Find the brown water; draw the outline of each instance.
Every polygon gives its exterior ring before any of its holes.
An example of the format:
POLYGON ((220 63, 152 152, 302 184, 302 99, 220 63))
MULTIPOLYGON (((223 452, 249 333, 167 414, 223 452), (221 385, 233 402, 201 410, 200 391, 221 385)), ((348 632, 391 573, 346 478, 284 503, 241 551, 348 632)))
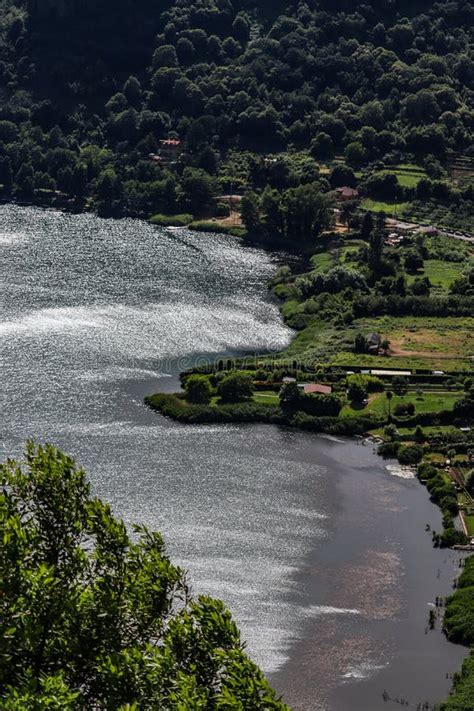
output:
POLYGON ((281 322, 276 306, 269 302, 265 285, 280 257, 249 248, 229 237, 166 232, 135 221, 104 221, 90 215, 76 216, 4 205, 0 209, 2 405, 0 455, 18 455, 27 436, 56 443, 87 467, 94 487, 128 523, 141 522, 164 532, 173 559, 186 567, 195 590, 224 598, 237 618, 251 653, 295 710, 368 711, 400 706, 382 699, 382 693, 409 700, 413 708, 427 699, 432 704, 445 698, 451 682, 445 676, 458 668, 465 651, 448 643, 439 629, 426 633, 428 614, 435 596, 448 594, 459 557, 433 549, 424 525, 440 528, 440 515, 416 481, 394 476, 368 446, 267 426, 186 427, 171 423, 144 408, 143 396, 160 389, 176 389, 178 371, 203 354, 282 348, 291 335, 281 322))
POLYGON ((430 709, 447 695, 451 684, 450 677, 461 665, 466 650, 448 643, 441 630, 441 616, 437 621, 435 630, 429 630, 428 617, 437 596, 442 597, 452 592, 452 582, 459 572, 460 554, 432 548, 431 530, 442 527, 439 512, 429 501, 426 490, 408 474, 395 467, 390 473, 378 457, 375 462, 371 446, 353 442, 337 443, 320 442, 319 460, 334 476, 334 505, 324 546, 313 548, 304 568, 295 576, 304 596, 314 607, 303 638, 292 645, 287 663, 272 678, 273 683, 285 692, 285 697, 295 710, 326 709, 333 711, 375 711, 401 707, 417 709, 427 702, 430 709))

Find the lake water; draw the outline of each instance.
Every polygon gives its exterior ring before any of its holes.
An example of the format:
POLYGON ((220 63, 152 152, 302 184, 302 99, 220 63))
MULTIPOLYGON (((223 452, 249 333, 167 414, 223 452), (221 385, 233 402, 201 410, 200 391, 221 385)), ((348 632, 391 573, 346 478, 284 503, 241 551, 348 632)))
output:
POLYGON ((176 389, 178 372, 191 363, 225 353, 272 351, 284 347, 291 338, 267 292, 266 283, 282 257, 247 247, 230 237, 161 230, 136 221, 104 221, 90 215, 77 216, 5 205, 0 207, 2 415, 0 455, 18 456, 27 437, 50 441, 66 450, 88 469, 94 488, 128 523, 139 522, 164 532, 172 558, 187 568, 193 589, 223 598, 239 622, 250 653, 295 710, 372 711, 399 706, 395 700, 407 699, 414 709, 418 703, 440 701, 450 690, 447 675, 459 668, 465 651, 446 642, 440 630, 427 631, 428 612, 436 596, 448 594, 459 565, 459 556, 433 549, 425 526, 440 528, 440 515, 416 481, 400 471, 389 471, 368 445, 265 426, 186 427, 167 421, 143 406, 144 396, 160 389, 176 389))

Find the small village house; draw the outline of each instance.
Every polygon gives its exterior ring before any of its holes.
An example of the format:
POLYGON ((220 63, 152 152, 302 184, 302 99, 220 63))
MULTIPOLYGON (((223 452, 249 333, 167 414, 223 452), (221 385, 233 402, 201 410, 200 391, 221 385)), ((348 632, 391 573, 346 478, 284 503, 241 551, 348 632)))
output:
POLYGON ((342 202, 350 201, 351 200, 355 200, 359 198, 359 192, 357 189, 346 186, 342 187, 336 188, 337 199, 342 202))
POLYGON ((377 355, 381 347, 382 340, 380 335, 375 333, 369 333, 366 340, 369 353, 377 355))

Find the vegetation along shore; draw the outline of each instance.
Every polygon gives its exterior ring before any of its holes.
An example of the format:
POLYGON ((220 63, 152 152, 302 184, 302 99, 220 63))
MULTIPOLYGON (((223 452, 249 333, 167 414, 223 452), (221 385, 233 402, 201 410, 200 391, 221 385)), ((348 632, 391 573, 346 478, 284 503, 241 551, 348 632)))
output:
MULTIPOLYGON (((232 234, 275 249, 283 247, 292 255, 270 284, 285 321, 297 334, 285 352, 214 363, 182 374, 183 392, 147 397, 149 406, 181 422, 270 422, 317 432, 372 436, 378 443, 380 455, 414 467, 443 513, 443 530, 433 534, 434 545, 469 547, 474 534, 474 341, 474 3, 470 0, 367 0, 362 4, 347 0, 138 0, 1 0, 0 9, 0 200, 80 211, 91 210, 104 217, 138 217, 156 225, 232 234)), ((3 539, 8 553, 12 616, 4 630, 2 706, 6 708, 84 708, 142 708, 143 699, 166 699, 167 708, 284 708, 243 652, 235 626, 219 603, 189 601, 181 574, 165 557, 161 540, 144 531, 136 545, 100 503, 91 501, 81 473, 57 451, 28 449, 29 477, 8 465, 3 470, 3 539), (113 580, 126 591, 128 641, 113 639, 106 651, 98 642, 114 634, 116 618, 103 602, 114 599, 113 580), (46 484, 76 525, 73 531, 39 494, 46 484), (17 590, 30 591, 47 588, 46 609, 18 597, 17 590), (35 558, 37 578, 25 580, 18 564, 38 553, 38 540, 44 555, 35 558), (66 562, 43 526, 45 517, 61 530, 66 562), (80 532, 95 539, 97 560, 71 540, 80 532), (94 587, 68 587, 71 571, 82 580, 93 570, 94 587), (158 612, 144 588, 163 585, 158 612), (32 507, 36 518, 19 522, 19 500, 32 507), (65 620, 56 639, 49 636, 57 609, 65 620), (149 670, 148 621, 157 640, 149 670), (61 608, 64 590, 83 605, 61 608), (76 649, 69 646, 72 630, 86 630, 76 649), (172 618, 176 596, 184 605, 172 618), (61 490, 57 472, 71 485, 61 490), (188 660, 195 664, 196 678, 188 673, 188 660), (68 674, 57 661, 71 662, 68 674), (123 567, 115 565, 119 549, 123 567)), ((471 558, 446 609, 445 630, 453 641, 474 646, 474 584, 471 558)), ((444 709, 463 711, 474 708, 474 658, 468 660, 444 709)))
MULTIPOLYGON (((182 392, 174 394, 157 393, 145 399, 149 407, 182 423, 270 423, 330 434, 369 436, 377 443, 379 455, 413 467, 443 514, 443 530, 433 532, 433 545, 474 551, 474 372, 472 366, 472 322, 474 287, 474 246, 471 242, 410 226, 394 224, 384 216, 361 211, 356 226, 343 232, 323 231, 313 237, 313 255, 305 254, 296 267, 281 266, 270 285, 286 323, 295 330, 295 338, 285 351, 276 354, 218 360, 181 373, 182 392)), ((472 588, 467 583, 471 562, 460 580, 460 589, 446 603, 445 629, 450 640, 474 646, 472 624, 472 588), (453 620, 458 616, 464 620, 458 631, 453 620)), ((471 709, 473 666, 470 658, 455 681, 452 696, 443 709, 471 709)))

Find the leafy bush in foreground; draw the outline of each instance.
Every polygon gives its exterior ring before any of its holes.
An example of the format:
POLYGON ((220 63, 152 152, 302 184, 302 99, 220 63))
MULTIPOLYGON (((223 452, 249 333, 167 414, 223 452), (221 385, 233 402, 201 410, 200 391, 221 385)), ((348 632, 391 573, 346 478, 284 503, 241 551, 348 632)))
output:
POLYGON ((84 471, 76 468, 74 460, 50 446, 40 447, 28 444, 24 464, 10 460, 0 466, 0 572, 1 580, 0 613, 0 707, 9 711, 106 709, 168 709, 172 711, 199 709, 246 709, 284 711, 288 708, 279 702, 257 666, 245 655, 237 627, 222 602, 205 597, 191 600, 183 572, 168 559, 161 536, 138 526, 132 541, 123 522, 114 518, 108 505, 92 497, 84 471))

